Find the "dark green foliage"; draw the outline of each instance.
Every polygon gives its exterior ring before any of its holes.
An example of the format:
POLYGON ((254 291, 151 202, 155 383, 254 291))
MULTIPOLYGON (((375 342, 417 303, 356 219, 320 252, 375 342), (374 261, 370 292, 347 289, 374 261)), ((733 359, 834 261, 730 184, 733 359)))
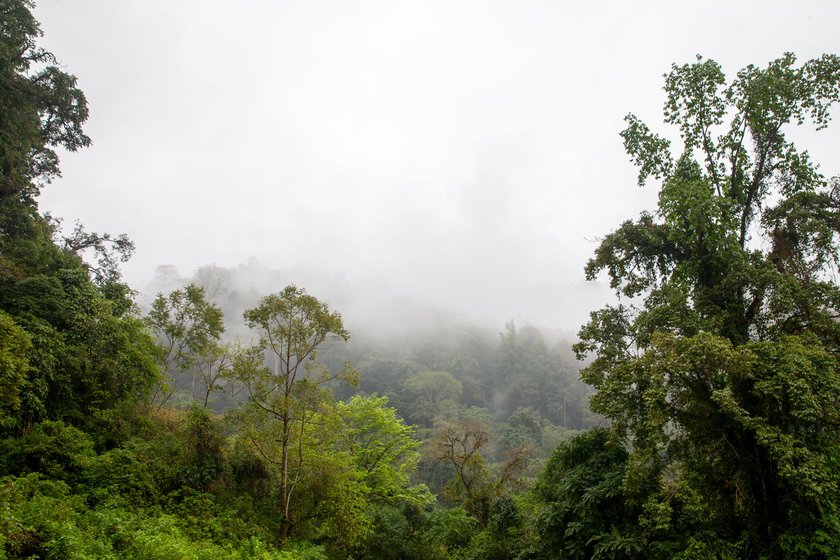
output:
POLYGON ((116 448, 86 460, 80 490, 87 498, 88 503, 95 506, 101 503, 118 504, 127 506, 157 503, 160 498, 160 490, 147 463, 139 458, 136 451, 126 448, 116 448))
POLYGON ((77 482, 81 480, 82 472, 87 465, 87 461, 94 456, 93 443, 89 435, 78 429, 59 421, 45 421, 34 426, 21 438, 11 438, 0 441, 0 473, 7 474, 21 475, 33 472, 39 472, 49 478, 70 482, 77 482))
POLYGON ((28 277, 54 273, 58 270, 77 267, 81 262, 75 255, 61 249, 53 243, 53 231, 48 221, 38 214, 34 201, 26 202, 13 198, 0 198, 0 273, 4 281, 0 286, 0 301, 11 302, 6 290, 12 288, 18 282, 28 277))
POLYGON ((183 431, 183 448, 180 466, 179 478, 181 485, 202 490, 207 490, 212 482, 218 479, 222 473, 223 465, 222 449, 223 441, 221 431, 208 412, 204 409, 193 407, 188 410, 186 422, 183 431))
POLYGON ((728 84, 718 64, 709 60, 673 67, 666 79, 665 121, 678 127, 685 146, 676 158, 668 143, 631 115, 623 135, 628 153, 640 169, 640 184, 650 177, 662 180, 657 211, 626 222, 603 240, 585 271, 590 279, 604 271, 619 294, 635 298, 641 305, 609 307, 595 313, 581 331, 577 352, 596 355, 582 376, 597 389, 591 408, 612 420, 616 433, 628 436, 631 449, 622 486, 628 501, 643 505, 636 521, 647 538, 647 554, 657 557, 826 558, 840 549, 838 468, 840 369, 838 365, 840 290, 833 279, 840 261, 837 179, 828 179, 787 137, 790 128, 810 122, 818 129, 828 125, 830 107, 840 99, 840 57, 828 55, 797 65, 794 55, 787 54, 761 69, 750 65, 728 84))
POLYGON ((230 450, 228 458, 233 486, 232 490, 238 493, 254 496, 268 496, 272 479, 272 474, 269 469, 269 465, 258 455, 258 451, 251 446, 234 444, 230 450))
POLYGON ((536 493, 544 505, 536 521, 537 541, 536 549, 538 558, 637 558, 643 546, 641 534, 635 523, 641 511, 637 504, 635 508, 626 498, 623 485, 628 454, 620 443, 612 440, 609 431, 602 429, 594 429, 572 439, 558 448, 549 461, 536 486, 536 493))
POLYGON ((412 528, 410 522, 399 508, 392 506, 381 506, 370 509, 368 513, 371 519, 372 531, 360 549, 359 558, 389 560, 399 560, 417 558, 421 557, 420 552, 416 547, 420 544, 412 538, 412 528))
POLYGON ((462 553, 462 557, 466 559, 485 560, 505 560, 517 557, 524 546, 523 529, 525 522, 515 499, 509 496, 502 496, 491 505, 489 512, 489 519, 486 527, 472 536, 469 544, 462 553))
POLYGON ((136 400, 145 394, 157 376, 151 338, 139 322, 131 316, 117 317, 112 313, 110 303, 102 297, 81 268, 59 270, 53 275, 37 275, 17 282, 4 295, 5 307, 33 341, 28 359, 30 365, 27 378, 21 385, 16 427, 23 429, 32 422, 45 418, 61 418, 80 423, 85 422, 95 411, 110 408, 125 400, 136 400))
POLYGON ((0 310, 0 426, 4 423, 7 416, 20 406, 20 387, 25 381, 29 366, 29 354, 31 347, 31 337, 21 328, 17 325, 12 317, 0 310))
POLYGON ((454 508, 450 509, 438 510, 429 514, 428 527, 426 534, 427 541, 430 547, 434 547, 445 556, 448 551, 466 546, 476 531, 477 525, 476 519, 468 514, 463 508, 454 508))
MULTIPOLYGON (((58 246, 58 220, 39 215, 35 198, 40 187, 59 174, 57 146, 72 151, 90 144, 80 127, 87 117, 85 96, 75 87, 75 78, 59 69, 55 57, 34 44, 41 32, 31 13, 32 2, 21 0, 0 1, 0 207, 0 305, 5 333, 10 330, 9 317, 31 342, 22 356, 23 342, 9 340, 9 347, 29 365, 24 370, 15 366, 16 393, 0 399, 5 407, 1 428, 7 433, 23 433, 34 423, 48 418, 83 425, 99 412, 142 398, 157 375, 149 336, 131 315, 130 290, 119 282, 116 253, 126 258, 133 246, 124 236, 90 234, 80 226, 58 246), (87 266, 83 260, 84 251, 93 249, 99 257, 98 266, 87 266), (112 243, 117 253, 108 252, 112 243)), ((12 375, 10 367, 4 366, 4 375, 12 375)))
POLYGON ((59 174, 58 157, 53 148, 60 147, 73 151, 89 145, 90 141, 80 128, 89 115, 84 94, 76 87, 76 78, 60 69, 53 54, 36 47, 35 41, 41 34, 39 25, 30 12, 33 3, 23 0, 1 0, 0 5, 0 197, 24 196, 29 197, 37 194, 36 182, 46 183, 59 174))
POLYGON ((0 272, 7 276, 0 284, 0 306, 31 341, 26 357, 29 366, 17 387, 18 406, 4 420, 6 429, 21 432, 33 423, 45 418, 64 419, 77 423, 88 422, 92 415, 126 401, 135 401, 143 396, 157 375, 151 339, 143 327, 130 313, 130 305, 125 301, 127 289, 114 282, 98 286, 92 282, 87 269, 76 255, 61 250, 53 243, 49 226, 31 204, 25 204, 13 198, 0 198, 0 272))

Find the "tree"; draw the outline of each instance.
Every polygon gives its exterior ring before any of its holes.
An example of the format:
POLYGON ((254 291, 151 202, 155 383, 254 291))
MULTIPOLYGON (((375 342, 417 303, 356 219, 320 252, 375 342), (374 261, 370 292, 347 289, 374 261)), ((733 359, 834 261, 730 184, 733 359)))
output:
POLYGON ((527 463, 528 455, 527 448, 521 447, 509 451, 498 466, 498 472, 493 473, 484 456, 492 440, 492 435, 487 425, 467 421, 446 426, 437 436, 435 440, 436 459, 454 469, 454 477, 446 484, 445 493, 450 499, 462 503, 465 509, 477 518, 480 524, 486 525, 492 503, 519 482, 519 475, 527 463))
POLYGON ((58 220, 39 213, 36 197, 41 187, 59 174, 57 148, 73 151, 88 145, 90 141, 81 128, 88 115, 86 101, 73 76, 60 69, 55 57, 35 44, 42 32, 30 11, 34 3, 26 0, 0 0, 0 308, 9 315, 2 320, 12 361, 4 363, 4 376, 15 385, 2 428, 12 434, 24 433, 37 422, 50 417, 83 425, 119 417, 113 407, 133 404, 147 396, 148 390, 159 374, 153 360, 153 341, 135 315, 131 290, 119 281, 118 263, 128 257, 134 247, 127 237, 86 232, 79 224, 63 241, 58 234, 58 220), (24 347, 15 327, 23 329, 30 344, 22 355, 24 347), (93 251, 97 265, 85 265, 84 255, 93 251), (26 366, 18 367, 24 357, 26 366))
POLYGON ((388 402, 386 397, 368 396, 370 397, 354 396, 349 401, 336 403, 335 417, 341 424, 335 447, 349 453, 369 493, 368 500, 383 503, 397 498, 416 505, 425 503, 429 497, 424 487, 411 487, 410 474, 416 469, 420 456, 418 449, 422 443, 413 437, 414 429, 397 416, 395 409, 387 406, 388 402))
POLYGON ((519 448, 526 448, 534 450, 539 448, 544 425, 548 423, 543 420, 538 410, 532 407, 524 407, 518 409, 508 417, 506 421, 499 424, 498 429, 500 440, 497 446, 501 452, 513 450, 519 448))
POLYGON ((258 346, 247 346, 237 339, 223 343, 212 342, 198 356, 194 365, 195 373, 193 377, 200 380, 202 393, 193 387, 193 394, 195 398, 201 397, 203 408, 207 408, 210 402, 210 394, 224 389, 229 397, 234 397, 242 388, 236 381, 243 375, 258 369, 262 361, 262 349, 258 346))
POLYGON ((231 270, 214 265, 207 265, 198 269, 194 276, 195 283, 202 287, 210 301, 220 301, 222 297, 228 295, 231 289, 231 270))
POLYGON ((413 417, 423 422, 426 427, 433 425, 436 419, 441 416, 451 417, 457 414, 457 403, 462 391, 462 383, 453 377, 451 373, 443 371, 422 371, 413 374, 406 378, 403 384, 403 389, 408 400, 412 403, 413 417))
MULTIPOLYGON (((12 317, 15 325, 24 331, 31 342, 26 353, 28 368, 16 368, 18 374, 25 373, 25 379, 14 384, 19 406, 7 426, 13 432, 25 432, 33 423, 47 418, 58 419, 82 424, 94 421, 94 415, 122 403, 129 403, 146 398, 149 387, 159 375, 153 360, 154 350, 153 340, 137 317, 115 311, 116 306, 102 294, 90 280, 86 271, 76 260, 61 261, 67 267, 41 274, 23 274, 19 280, 0 285, 0 308, 12 317)), ((57 247, 39 240, 36 245, 44 254, 57 247)), ((12 337, 9 349, 22 348, 12 337)))
POLYGON ((280 450, 279 468, 281 513, 280 538, 286 540, 291 526, 290 509, 292 493, 298 481, 303 454, 298 452, 298 465, 292 464, 293 437, 302 446, 307 426, 322 401, 328 398, 329 392, 324 386, 337 377, 353 385, 358 383, 358 374, 346 363, 340 372, 331 372, 317 361, 317 350, 329 341, 338 340, 347 341, 349 337, 340 314, 330 311, 328 305, 291 284, 277 294, 266 296, 257 307, 247 310, 244 315, 248 327, 259 329, 262 344, 273 361, 270 368, 262 368, 250 371, 242 377, 250 393, 249 403, 274 433, 274 439, 279 440, 280 450))
MULTIPOLYGON (((114 236, 108 233, 101 234, 85 230, 81 223, 77 222, 69 236, 62 236, 60 240, 56 239, 57 244, 61 244, 64 250, 78 258, 90 272, 96 283, 102 286, 118 283, 121 277, 118 263, 127 262, 133 254, 135 247, 133 242, 124 233, 114 236), (96 265, 86 263, 83 259, 85 254, 92 252, 95 259, 96 265)), ((47 215, 55 232, 57 232, 62 220, 47 215)))
MULTIPOLYGON (((433 503, 434 498, 425 486, 412 484, 410 478, 418 463, 420 442, 412 437, 415 429, 406 425, 387 404, 386 397, 365 397, 356 395, 347 401, 325 402, 306 424, 305 439, 295 452, 298 458, 296 498, 292 508, 297 536, 301 538, 325 538, 329 540, 328 551, 337 545, 343 557, 350 553, 355 557, 368 557, 363 552, 364 548, 377 548, 381 530, 388 529, 391 523, 408 524, 408 517, 433 503)), ((407 539, 403 532, 398 538, 407 539)))
POLYGON ((19 408, 20 402, 20 386, 25 382, 27 371, 29 367, 28 354, 31 344, 30 338, 24 330, 18 326, 10 315, 0 309, 0 426, 5 422, 5 409, 12 410, 19 408))
POLYGON ((627 152, 640 170, 639 185, 651 177, 662 182, 657 210, 625 223, 603 239, 585 270, 591 280, 604 270, 618 294, 633 301, 595 311, 580 333, 579 357, 594 352, 595 359, 583 372, 584 379, 598 390, 590 406, 611 419, 617 432, 628 436, 632 444, 624 485, 629 493, 655 481, 640 523, 658 527, 648 537, 676 539, 674 550, 697 557, 714 555, 721 539, 730 552, 744 558, 825 557, 840 547, 838 452, 840 437, 840 291, 832 277, 840 261, 840 182, 824 178, 816 164, 786 136, 790 128, 810 122, 819 130, 829 125, 831 106, 840 99, 840 57, 828 54, 798 66, 790 53, 761 68, 747 66, 728 84, 719 64, 699 57, 695 63, 672 67, 666 78, 665 122, 678 127, 684 146, 676 157, 668 140, 655 134, 638 118, 629 114, 623 137, 627 152), (668 501, 676 493, 695 496, 706 513, 699 525, 680 524, 680 513, 668 501))
POLYGON ((529 324, 519 328, 511 321, 506 324, 495 353, 496 360, 493 369, 493 383, 497 408, 494 415, 497 419, 505 419, 520 408, 535 407, 546 420, 563 427, 586 428, 586 387, 578 378, 578 369, 566 343, 560 343, 550 350, 539 330, 529 324))
POLYGON ((229 357, 218 343, 224 330, 222 309, 206 300, 203 288, 190 284, 182 290, 175 290, 168 295, 158 294, 146 319, 147 323, 158 338, 163 371, 170 377, 159 385, 155 398, 161 406, 176 392, 184 381, 183 374, 198 375, 205 381, 205 405, 222 369, 228 367, 229 357))
POLYGON ((1 0, 0 5, 0 197, 20 196, 31 199, 38 193, 38 184, 46 183, 59 174, 58 157, 54 148, 59 147, 72 151, 90 145, 90 139, 82 132, 82 125, 89 115, 85 95, 76 86, 76 78, 60 69, 54 55, 36 46, 35 41, 42 34, 39 25, 30 12, 34 4, 28 0, 1 0))
POLYGON ((622 445, 611 439, 609 432, 602 428, 596 428, 571 439, 556 449, 539 478, 534 489, 538 499, 543 505, 535 521, 537 557, 549 559, 622 558, 639 558, 643 541, 639 529, 633 525, 640 512, 639 508, 627 503, 622 487, 622 482, 628 454, 622 445))

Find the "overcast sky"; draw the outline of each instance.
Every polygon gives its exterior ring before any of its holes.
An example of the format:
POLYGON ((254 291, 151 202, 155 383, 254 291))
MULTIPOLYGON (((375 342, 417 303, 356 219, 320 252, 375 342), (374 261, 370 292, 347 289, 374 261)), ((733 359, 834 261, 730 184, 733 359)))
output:
MULTIPOLYGON (((254 258, 267 268, 320 270, 356 283, 387 287, 393 293, 496 322, 511 319, 575 330, 609 295, 604 286, 586 284, 582 269, 598 238, 656 202, 656 188, 639 189, 618 135, 629 111, 661 131, 662 77, 672 63, 690 63, 698 53, 721 63, 729 76, 750 62, 761 66, 789 50, 802 60, 840 50, 840 1, 817 2, 707 2, 393 1, 39 0, 35 12, 46 35, 42 42, 78 79, 92 110, 86 129, 94 146, 62 158, 63 178, 43 191, 42 208, 96 231, 125 232, 137 243, 137 253, 124 270, 129 283, 142 289, 160 264, 173 264, 185 275, 210 262, 229 268, 254 258)), ((807 146, 828 175, 840 173, 840 122, 807 146)))

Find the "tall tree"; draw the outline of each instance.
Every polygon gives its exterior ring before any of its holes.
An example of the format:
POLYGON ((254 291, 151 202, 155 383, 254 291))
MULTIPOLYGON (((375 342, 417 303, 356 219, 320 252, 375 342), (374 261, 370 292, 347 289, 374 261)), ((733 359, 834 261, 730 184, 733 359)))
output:
POLYGON ((653 493, 645 509, 649 527, 678 526, 679 513, 669 496, 694 492, 708 513, 684 535, 678 548, 701 557, 724 545, 740 557, 824 557, 840 546, 838 453, 840 437, 840 291, 833 278, 840 260, 840 184, 823 176, 811 159, 788 138, 789 129, 811 122, 817 130, 828 126, 831 106, 840 99, 840 57, 828 54, 799 65, 790 53, 762 68, 747 66, 728 83, 718 63, 698 57, 695 63, 672 67, 666 78, 665 122, 678 127, 683 146, 675 155, 668 140, 652 132, 639 118, 629 114, 623 137, 627 152, 640 169, 639 184, 652 177, 662 181, 657 210, 625 223, 604 238, 585 270, 591 280, 604 270, 615 290, 632 302, 597 310, 580 332, 579 354, 595 353, 595 359, 582 374, 597 390, 591 408, 611 418, 617 430, 628 435, 633 445, 624 482, 629 493, 654 479, 662 491, 653 493))
POLYGON ((60 69, 54 55, 36 46, 36 40, 42 34, 38 23, 31 14, 33 2, 26 0, 0 0, 0 197, 21 196, 30 198, 37 194, 40 185, 59 175, 57 146, 72 151, 90 144, 90 140, 81 129, 88 116, 87 102, 84 95, 76 86, 76 78, 60 69))
POLYGON ((488 464, 484 455, 492 443, 493 437, 488 425, 470 421, 462 421, 445 426, 436 436, 434 442, 437 460, 453 469, 454 475, 446 485, 443 491, 448 498, 461 503, 465 509, 477 518, 481 525, 486 525, 493 501, 519 486, 521 473, 527 463, 529 451, 523 447, 508 451, 494 470, 488 464))
POLYGON ((76 88, 76 78, 60 69, 54 56, 35 44, 42 32, 31 13, 32 3, 26 0, 0 0, 0 307, 4 312, 2 324, 10 355, 4 359, 4 387, 10 381, 15 389, 1 400, 14 407, 6 410, 1 428, 15 435, 27 431, 34 423, 49 418, 87 424, 104 420, 106 410, 145 397, 158 372, 152 360, 153 342, 134 314, 131 290, 119 281, 118 263, 128 257, 134 245, 125 237, 88 233, 80 225, 63 241, 58 234, 59 221, 39 214, 36 197, 41 186, 59 174, 57 148, 75 150, 90 144, 81 127, 88 115, 84 94, 76 88), (86 266, 84 256, 93 251, 98 265, 86 266), (17 328, 24 330, 30 345, 24 345, 17 328))
POLYGON ((291 456, 296 432, 301 444, 308 425, 322 400, 329 397, 329 391, 324 386, 336 377, 354 385, 358 384, 358 374, 347 364, 339 372, 332 372, 317 361, 317 350, 332 340, 347 341, 349 337, 339 313, 332 312, 326 304, 296 286, 290 285, 277 294, 266 296, 258 306, 245 312, 244 317, 249 327, 258 329, 263 344, 273 362, 270 368, 250 370, 243 378, 250 392, 250 405, 264 418, 264 422, 276 428, 275 438, 280 444, 279 468, 281 513, 280 538, 285 541, 291 528, 290 507, 292 493, 297 480, 292 474, 298 472, 301 465, 293 465, 291 456))
POLYGON ((203 288, 190 284, 183 289, 175 290, 168 295, 158 294, 146 318, 146 322, 158 338, 163 371, 167 377, 158 386, 154 399, 162 406, 183 385, 187 377, 200 378, 206 382, 204 397, 205 406, 213 385, 217 382, 218 370, 228 366, 218 363, 227 361, 227 357, 220 344, 220 337, 224 330, 222 310, 206 300, 203 288))

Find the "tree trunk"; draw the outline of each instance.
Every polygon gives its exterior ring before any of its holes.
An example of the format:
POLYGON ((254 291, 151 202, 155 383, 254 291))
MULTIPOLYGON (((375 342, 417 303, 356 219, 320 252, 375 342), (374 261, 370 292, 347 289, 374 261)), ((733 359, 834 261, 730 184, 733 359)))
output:
POLYGON ((290 527, 289 514, 289 508, 290 498, 288 486, 288 455, 290 422, 288 414, 284 412, 282 422, 282 444, 281 473, 281 503, 282 515, 280 527, 280 539, 282 543, 287 539, 290 527))

